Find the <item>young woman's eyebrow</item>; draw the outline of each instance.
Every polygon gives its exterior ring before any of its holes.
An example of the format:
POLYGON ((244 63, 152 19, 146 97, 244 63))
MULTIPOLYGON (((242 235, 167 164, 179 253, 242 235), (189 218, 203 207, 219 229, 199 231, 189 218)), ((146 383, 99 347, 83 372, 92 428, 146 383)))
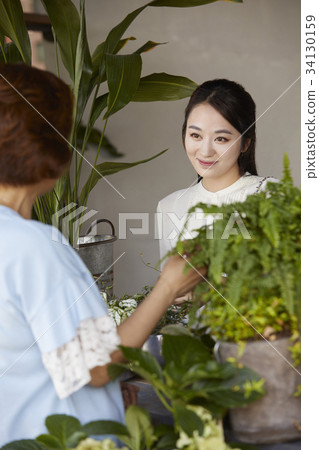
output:
POLYGON ((233 133, 230 131, 226 129, 219 129, 221 130, 216 130, 215 133, 224 133, 232 135, 233 133))
MULTIPOLYGON (((230 131, 226 129, 221 129, 219 130, 218 130, 213 131, 217 134, 223 133, 232 135, 233 133, 230 131)), ((195 125, 189 125, 188 128, 190 129, 194 129, 200 131, 201 131, 203 130, 199 127, 195 125)))

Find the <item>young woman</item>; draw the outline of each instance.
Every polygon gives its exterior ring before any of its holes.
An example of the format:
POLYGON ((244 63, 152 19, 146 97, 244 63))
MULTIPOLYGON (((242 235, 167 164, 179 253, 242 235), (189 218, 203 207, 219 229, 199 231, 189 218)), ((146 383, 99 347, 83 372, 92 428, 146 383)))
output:
MULTIPOLYGON (((256 141, 255 124, 255 104, 252 98, 240 84, 224 79, 216 79, 202 84, 193 92, 185 111, 185 118, 182 130, 183 143, 188 157, 196 172, 200 178, 200 182, 185 189, 172 193, 160 201, 157 208, 158 228, 161 232, 161 237, 159 241, 161 259, 174 247, 187 218, 187 213, 190 208, 200 202, 218 205, 227 204, 245 200, 247 196, 256 193, 265 188, 267 181, 276 179, 268 177, 258 177, 255 160, 255 145, 256 141)), ((191 238, 193 230, 204 224, 204 219, 198 214, 193 214, 188 220, 187 229, 184 233, 184 238, 191 238)))
POLYGON ((53 188, 57 180, 69 166, 71 156, 67 142, 72 123, 72 95, 67 85, 50 73, 20 64, 0 64, 0 332, 0 446, 12 440, 32 438, 46 431, 44 423, 46 416, 53 414, 67 414, 75 416, 83 423, 98 419, 124 421, 124 408, 119 382, 109 382, 107 367, 110 362, 123 361, 123 356, 118 348, 118 344, 134 347, 142 346, 160 318, 176 297, 188 291, 201 279, 193 269, 183 275, 185 261, 178 256, 169 260, 153 290, 132 316, 116 328, 107 314, 107 308, 101 297, 92 277, 77 254, 64 239, 52 240, 53 227, 31 220, 32 205, 37 197, 53 188))

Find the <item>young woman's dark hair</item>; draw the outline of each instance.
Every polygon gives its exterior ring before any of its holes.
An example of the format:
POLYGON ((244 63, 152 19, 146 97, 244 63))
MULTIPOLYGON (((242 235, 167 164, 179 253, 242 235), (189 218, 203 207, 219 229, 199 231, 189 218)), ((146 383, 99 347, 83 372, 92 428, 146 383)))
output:
POLYGON ((69 165, 72 157, 67 140, 71 131, 72 123, 73 97, 69 87, 61 80, 51 73, 22 64, 0 64, 0 184, 16 186, 35 184, 45 179, 60 177, 69 165))
POLYGON ((255 159, 255 146, 256 142, 255 119, 255 103, 250 95, 240 84, 224 79, 217 79, 205 82, 196 88, 191 97, 185 111, 185 118, 182 130, 183 143, 185 141, 185 137, 188 117, 194 107, 202 103, 207 103, 220 113, 242 136, 241 141, 241 147, 244 148, 245 144, 249 142, 248 148, 245 152, 241 152, 238 161, 239 170, 242 176, 246 171, 253 175, 257 175, 255 159))

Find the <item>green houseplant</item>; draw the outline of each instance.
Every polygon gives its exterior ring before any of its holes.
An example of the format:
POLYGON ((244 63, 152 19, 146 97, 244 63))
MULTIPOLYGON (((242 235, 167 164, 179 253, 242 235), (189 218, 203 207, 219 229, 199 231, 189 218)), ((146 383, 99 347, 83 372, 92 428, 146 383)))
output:
MULTIPOLYGON (((144 102, 182 99, 190 95, 196 86, 194 82, 184 77, 161 73, 154 73, 141 78, 142 54, 161 44, 149 41, 130 54, 118 54, 132 37, 123 38, 123 34, 138 15, 147 7, 190 7, 213 3, 218 0, 154 0, 128 14, 120 23, 110 30, 104 41, 99 44, 91 54, 89 47, 86 30, 85 0, 80 0, 80 13, 71 0, 41 0, 50 20, 55 41, 57 73, 59 75, 61 62, 68 73, 75 100, 73 129, 70 139, 70 147, 73 154, 73 170, 58 181, 54 191, 40 199, 35 206, 35 215, 41 221, 49 224, 53 223, 62 231, 63 216, 57 213, 67 206, 82 207, 81 215, 83 216, 90 192, 101 178, 148 161, 164 152, 144 160, 131 163, 109 162, 97 163, 101 147, 108 144, 104 133, 109 117, 127 105, 131 101, 144 102), (96 158, 88 177, 85 181, 81 176, 84 154, 89 140, 97 142, 96 158), (94 126, 99 118, 103 118, 103 129, 100 133, 94 126), (84 111, 88 112, 86 126, 82 122, 84 111)), ((24 21, 20 0, 0 0, 0 61, 7 62, 23 61, 31 65, 31 49, 29 37, 24 21), (5 36, 9 37, 12 42, 5 44, 5 36)), ((74 226, 70 220, 68 235, 71 244, 76 244, 80 232, 81 220, 74 226)))
POLYGON ((129 367, 151 383, 166 408, 173 414, 174 426, 166 425, 153 426, 149 413, 140 407, 130 406, 126 412, 125 425, 112 421, 96 421, 83 425, 74 417, 62 415, 49 416, 45 422, 48 433, 39 436, 34 440, 15 441, 3 447, 3 450, 15 449, 34 450, 42 450, 50 448, 87 450, 92 449, 117 450, 116 444, 106 440, 103 444, 87 439, 91 435, 100 435, 111 434, 117 436, 128 449, 137 450, 164 449, 206 450, 214 449, 226 450, 230 448, 225 443, 221 425, 218 421, 223 415, 227 407, 247 405, 264 395, 263 381, 251 370, 231 362, 220 364, 213 360, 212 350, 198 339, 186 334, 165 334, 163 341, 163 354, 165 358, 165 366, 161 367, 152 355, 140 349, 125 347, 121 347, 130 364, 114 364, 109 367, 110 375, 114 378, 122 371, 129 367))
POLYGON ((251 426, 255 431, 241 433, 237 430, 240 437, 248 442, 273 442, 281 440, 290 440, 299 437, 300 406, 299 399, 294 396, 300 382, 299 366, 300 362, 300 288, 301 266, 300 256, 301 236, 301 198, 300 189, 294 186, 290 174, 288 156, 284 157, 284 175, 279 183, 268 183, 265 192, 247 197, 246 202, 220 206, 197 204, 190 212, 198 211, 198 207, 208 216, 218 214, 212 225, 203 226, 194 239, 185 241, 180 240, 177 244, 176 250, 182 254, 190 254, 190 263, 198 267, 206 264, 208 268, 207 281, 200 284, 195 290, 195 301, 205 304, 200 314, 191 314, 191 322, 196 327, 208 331, 216 341, 222 342, 219 348, 219 354, 222 359, 229 357, 242 361, 266 378, 267 396, 243 412, 237 413, 242 420, 247 413, 248 423, 237 427, 251 426), (260 364, 267 366, 258 370, 257 362, 259 351, 269 352, 269 361, 263 352, 260 357, 260 364), (262 420, 260 436, 257 432, 256 418, 258 414, 262 420), (274 397, 285 406, 281 411, 277 403, 273 403, 274 397), (272 368, 278 365, 279 375, 273 374, 272 368), (279 400, 280 391, 284 395, 284 399, 279 400), (259 402, 262 413, 256 411, 259 402), (272 413, 267 412, 267 404, 271 409, 272 413), (280 416, 284 416, 285 424, 281 421, 280 416), (269 395, 273 385, 273 396, 269 395), (281 383, 274 382, 276 377, 281 383), (262 414, 270 414, 267 418, 262 414))

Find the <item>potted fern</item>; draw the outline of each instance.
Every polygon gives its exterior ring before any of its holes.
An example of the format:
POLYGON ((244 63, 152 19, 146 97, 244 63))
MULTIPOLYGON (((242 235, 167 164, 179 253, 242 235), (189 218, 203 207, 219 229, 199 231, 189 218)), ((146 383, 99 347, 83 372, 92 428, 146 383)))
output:
POLYGON ((268 393, 265 397, 242 411, 233 410, 230 415, 233 429, 239 439, 251 443, 271 443, 300 438, 300 400, 297 393, 300 382, 300 286, 301 266, 300 257, 301 235, 301 200, 300 189, 294 186, 290 174, 288 158, 285 154, 283 179, 278 183, 269 183, 265 192, 247 197, 245 202, 217 207, 213 205, 197 204, 190 212, 200 209, 208 216, 218 214, 213 226, 203 226, 195 239, 177 242, 176 250, 182 254, 190 254, 190 262, 198 267, 204 264, 208 266, 207 282, 203 282, 195 290, 195 302, 204 304, 200 314, 191 313, 191 322, 196 328, 208 331, 217 343, 216 352, 221 360, 234 358, 252 368, 266 380, 265 386, 268 393), (235 225, 239 223, 245 225, 245 234, 235 225), (229 223, 234 224, 230 230, 229 223))

